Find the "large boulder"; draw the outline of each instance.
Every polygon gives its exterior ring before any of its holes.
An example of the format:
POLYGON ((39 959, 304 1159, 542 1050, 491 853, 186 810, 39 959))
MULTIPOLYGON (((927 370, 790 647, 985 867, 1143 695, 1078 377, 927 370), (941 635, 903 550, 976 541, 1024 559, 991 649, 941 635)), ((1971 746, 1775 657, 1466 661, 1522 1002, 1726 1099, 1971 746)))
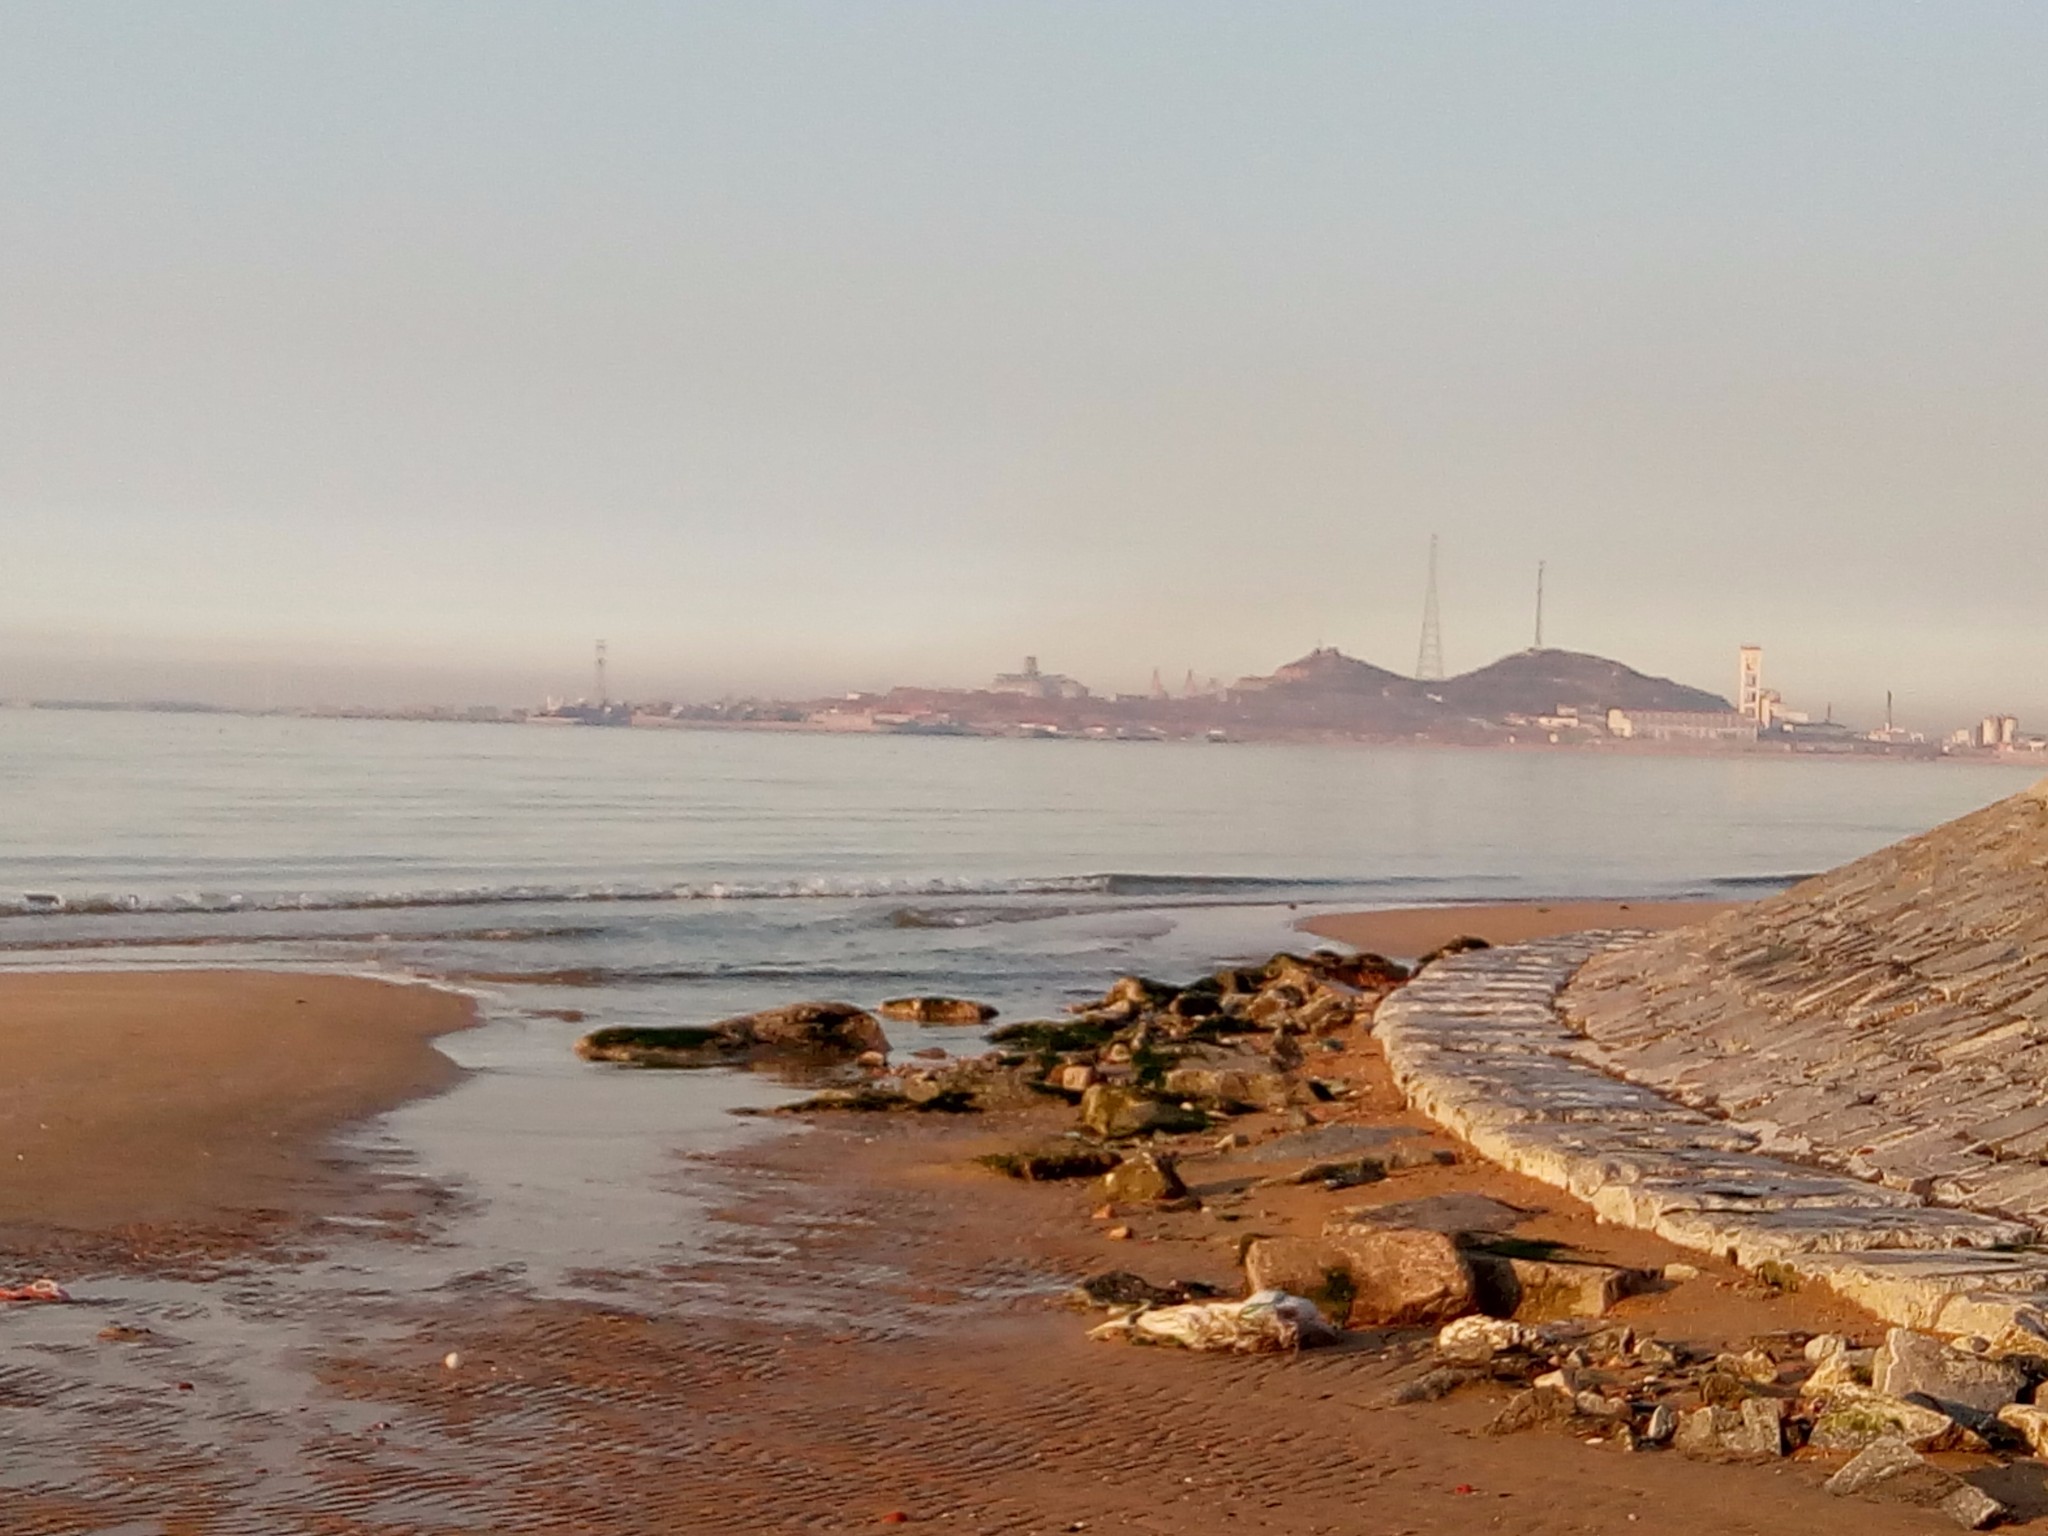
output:
POLYGON ((2017 1402, 2028 1384, 2027 1372, 2012 1362, 1964 1353, 1936 1337, 1904 1328, 1892 1328, 1872 1361, 1872 1386, 1877 1392, 1901 1399, 1926 1400, 1951 1417, 1971 1424, 1996 1415, 2006 1405, 2017 1402))
POLYGON ((1449 1235, 1424 1229, 1357 1226, 1328 1230, 1320 1237, 1280 1237, 1255 1240, 1246 1250, 1245 1267, 1252 1289, 1281 1289, 1311 1298, 1334 1320, 1352 1327, 1414 1327, 1439 1325, 1474 1311, 1476 1304, 1475 1278, 1464 1253, 1449 1235))
POLYGON ((842 1002, 806 1001, 726 1020, 717 1027, 751 1040, 756 1045, 773 1049, 841 1055, 858 1055, 871 1051, 888 1052, 888 1040, 875 1016, 856 1006, 842 1002))
POLYGON ((1819 1451, 1859 1451, 1883 1439, 1899 1439, 1919 1451, 1955 1450, 1971 1443, 1974 1437, 1952 1418, 1937 1409, 1867 1389, 1844 1386, 1832 1390, 1811 1405, 1812 1427, 1807 1444, 1819 1451))
POLYGON ((888 1041, 877 1019, 855 1005, 833 1002, 802 1002, 701 1026, 611 1027, 591 1032, 578 1041, 576 1050, 584 1059, 656 1067, 696 1067, 718 1065, 773 1054, 849 1057, 888 1050, 888 1041))

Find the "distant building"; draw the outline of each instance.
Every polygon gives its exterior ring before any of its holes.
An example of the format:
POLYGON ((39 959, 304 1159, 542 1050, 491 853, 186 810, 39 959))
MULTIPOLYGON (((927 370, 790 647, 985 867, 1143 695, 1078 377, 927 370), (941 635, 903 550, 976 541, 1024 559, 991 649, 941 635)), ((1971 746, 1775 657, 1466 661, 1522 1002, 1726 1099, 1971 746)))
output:
POLYGON ((2008 715, 1988 715, 1979 723, 1975 746, 1985 749, 2009 749, 2016 744, 2018 723, 2015 717, 2008 715))
POLYGON ((1043 699, 1079 700, 1089 697, 1091 691, 1077 680, 1062 675, 1041 672, 1037 656, 1026 656, 1022 671, 997 675, 990 687, 990 692, 1020 695, 1043 699))
POLYGON ((1616 738, 1652 741, 1716 742, 1731 744, 1754 744, 1758 736, 1758 720, 1738 711, 1661 711, 1627 710, 1617 708, 1608 710, 1607 729, 1616 738))
POLYGON ((1739 675, 1737 713, 1754 720, 1761 729, 1769 726, 1768 706, 1761 680, 1762 648, 1754 645, 1745 645, 1739 648, 1739 675))

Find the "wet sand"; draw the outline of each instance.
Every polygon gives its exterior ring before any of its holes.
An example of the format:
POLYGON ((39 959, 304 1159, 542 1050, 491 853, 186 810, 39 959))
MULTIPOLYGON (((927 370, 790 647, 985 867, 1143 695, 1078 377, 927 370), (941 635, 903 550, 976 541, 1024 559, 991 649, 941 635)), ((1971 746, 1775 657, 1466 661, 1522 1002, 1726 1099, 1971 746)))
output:
MULTIPOLYGON (((1358 1331, 1340 1347, 1289 1358, 1224 1358, 1093 1342, 1059 1296, 1078 1278, 1111 1267, 1238 1288, 1237 1246, 1247 1234, 1315 1230, 1333 1210, 1454 1191, 1490 1194, 1532 1212, 1522 1231, 1595 1258, 1648 1267, 1687 1257, 1703 1275, 1620 1303, 1617 1320, 1708 1351, 1825 1329, 1875 1341, 1874 1322, 1817 1287, 1786 1295, 1638 1232, 1605 1228, 1569 1198, 1467 1156, 1351 1190, 1247 1187, 1276 1161, 1262 1146, 1292 1123, 1274 1114, 1234 1120, 1251 1145, 1224 1153, 1190 1143, 1182 1170, 1208 1210, 1099 1212, 1096 1184, 1017 1184, 974 1165, 975 1155, 1045 1138, 1071 1126, 1071 1111, 1050 1107, 978 1117, 829 1116, 731 1152, 678 1156, 663 1177, 676 1190, 725 1192, 708 1226, 678 1215, 672 1259, 606 1269, 595 1252, 579 1298, 539 1293, 519 1272, 482 1270, 436 1286, 409 1285, 370 1248, 347 1255, 350 1283, 289 1301, 312 1397, 293 1415, 226 1389, 192 1337, 188 1301, 103 1300, 81 1285, 81 1307, 35 1309, 48 1367, 17 1371, 0 1384, 49 1439, 0 1526, 23 1534, 118 1529, 405 1536, 460 1529, 542 1533, 855 1532, 896 1524, 983 1536, 1429 1533, 1500 1529, 1550 1536, 1653 1528, 1670 1536, 1801 1536, 1853 1526, 1868 1536, 1927 1531, 1926 1512, 1840 1501, 1820 1491, 1830 1461, 1720 1467, 1541 1431, 1497 1439, 1482 1432, 1511 1389, 1486 1382, 1441 1401, 1390 1408, 1378 1399, 1431 1365, 1427 1332, 1358 1331), (125 1394, 119 1415, 104 1411, 105 1390, 59 1382, 55 1362, 81 1359, 125 1394), (132 1343, 97 1333, 109 1320, 149 1332, 132 1343)), ((1402 1104, 1371 1038, 1357 1033, 1317 1066, 1352 1092, 1313 1117, 1434 1134, 1402 1104)), ((1977 1471, 2029 1517, 2048 1510, 2022 1473, 1977 1471)), ((619 1088, 648 1088, 648 1075, 616 1073, 619 1088)))
POLYGON ((90 1234, 149 1224, 216 1224, 262 1213, 315 1212, 333 1205, 345 1180, 325 1140, 336 1127, 452 1083, 461 1073, 431 1042, 474 1021, 469 999, 444 990, 354 977, 240 971, 0 974, 0 1059, 6 1062, 7 1091, 0 1099, 0 1229, 51 1228, 90 1234))
POLYGON ((1594 929, 1624 927, 1659 931, 1705 921, 1743 903, 1720 901, 1589 901, 1579 900, 1458 905, 1319 915, 1300 922, 1300 931, 1399 959, 1411 960, 1460 937, 1477 937, 1493 944, 1515 943, 1594 929))

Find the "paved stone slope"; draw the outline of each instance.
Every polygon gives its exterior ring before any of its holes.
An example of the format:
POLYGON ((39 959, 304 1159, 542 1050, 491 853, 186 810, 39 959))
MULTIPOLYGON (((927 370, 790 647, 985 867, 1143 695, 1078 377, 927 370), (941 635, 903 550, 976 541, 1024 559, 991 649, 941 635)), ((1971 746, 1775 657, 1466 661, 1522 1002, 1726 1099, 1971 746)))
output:
POLYGON ((1583 1198, 1606 1220, 1657 1232, 1671 1241, 1754 1267, 1768 1262, 1828 1284, 1890 1322, 1991 1337, 2021 1317, 2048 1319, 2048 1251, 2034 1249, 2031 1223, 1929 1204, 1924 1194, 1770 1155, 1756 1132, 1601 1071, 1592 1059, 1602 1049, 1571 1029, 1557 1007, 1559 992, 1575 971, 1605 967, 1642 947, 1641 934, 1585 934, 1462 955, 1436 963, 1381 1004, 1374 1024, 1396 1081, 1414 1104, 1493 1161, 1583 1198))
POLYGON ((2048 783, 1698 928, 1674 931, 1603 954, 1586 966, 1563 995, 1566 1016, 1587 1042, 1586 1059, 1752 1134, 1760 1147, 1875 1181, 1885 1188, 2048 1226, 2048 790, 2048 783))

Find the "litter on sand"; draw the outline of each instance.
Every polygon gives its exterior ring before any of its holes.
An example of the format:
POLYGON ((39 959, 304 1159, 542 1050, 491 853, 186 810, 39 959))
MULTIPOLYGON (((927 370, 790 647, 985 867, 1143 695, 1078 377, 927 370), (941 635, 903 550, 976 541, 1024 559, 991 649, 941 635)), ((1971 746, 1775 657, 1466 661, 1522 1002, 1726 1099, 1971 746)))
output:
POLYGON ((1241 1301, 1189 1303, 1162 1307, 1142 1307, 1090 1330, 1090 1338, 1182 1347, 1200 1351, 1248 1353, 1287 1352, 1336 1342, 1342 1335, 1309 1300, 1278 1290, 1262 1290, 1241 1301))
POLYGON ((22 1303, 67 1302, 71 1299, 66 1291, 52 1279, 45 1277, 18 1286, 0 1287, 0 1303, 22 1303))

